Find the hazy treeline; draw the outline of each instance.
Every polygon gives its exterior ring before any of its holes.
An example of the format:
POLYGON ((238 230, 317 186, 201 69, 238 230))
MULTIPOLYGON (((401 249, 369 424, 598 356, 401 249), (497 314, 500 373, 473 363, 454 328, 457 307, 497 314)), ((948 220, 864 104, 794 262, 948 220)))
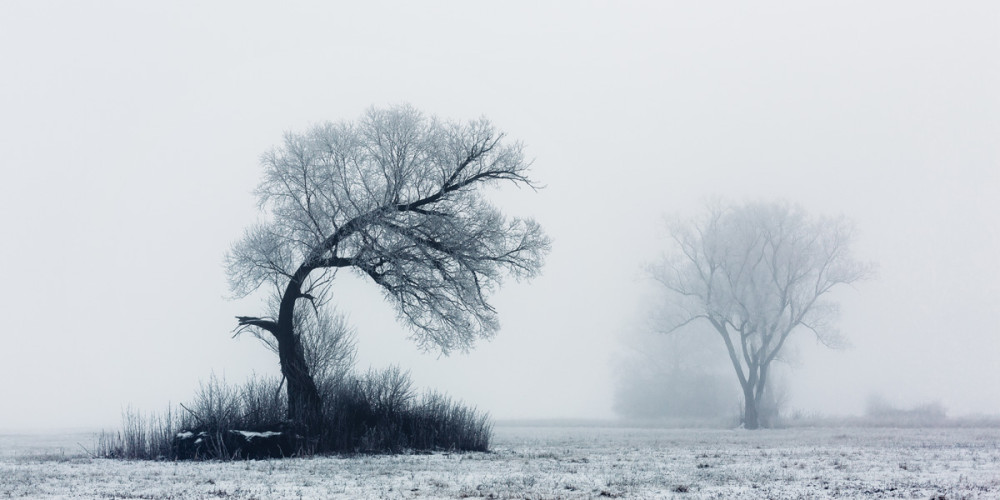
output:
POLYGON ((710 345, 715 339, 697 332, 686 331, 671 335, 659 335, 646 332, 633 332, 622 338, 627 350, 616 364, 617 381, 615 387, 614 410, 620 416, 631 419, 658 419, 680 421, 705 420, 720 422, 739 418, 739 393, 726 358, 717 346, 710 345))

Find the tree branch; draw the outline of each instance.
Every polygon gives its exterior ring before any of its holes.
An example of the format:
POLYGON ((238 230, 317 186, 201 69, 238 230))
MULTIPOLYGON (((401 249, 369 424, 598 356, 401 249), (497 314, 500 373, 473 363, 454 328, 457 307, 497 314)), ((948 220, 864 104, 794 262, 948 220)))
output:
POLYGON ((238 323, 238 327, 236 331, 236 336, 248 327, 256 327, 267 331, 277 336, 278 328, 278 323, 273 320, 256 317, 244 316, 236 316, 238 323))

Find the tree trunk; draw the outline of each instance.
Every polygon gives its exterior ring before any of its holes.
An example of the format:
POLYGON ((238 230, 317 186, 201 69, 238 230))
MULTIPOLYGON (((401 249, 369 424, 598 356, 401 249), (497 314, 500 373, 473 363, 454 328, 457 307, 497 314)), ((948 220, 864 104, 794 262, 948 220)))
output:
POLYGON ((278 336, 279 360, 282 373, 286 380, 288 400, 287 417, 290 421, 310 427, 320 424, 322 420, 322 403, 315 383, 309 371, 300 342, 293 332, 289 331, 278 336))
POLYGON ((744 388, 744 399, 745 403, 743 423, 745 429, 755 430, 760 427, 759 420, 758 406, 754 391, 752 386, 746 385, 744 388))
POLYGON ((760 369, 760 375, 754 392, 756 404, 759 427, 770 428, 775 417, 774 410, 767 399, 765 399, 766 387, 768 369, 769 363, 764 363, 760 369))
POLYGON ((322 401, 305 359, 303 348, 295 331, 293 319, 296 300, 301 296, 301 285, 311 269, 302 265, 288 284, 282 298, 279 308, 276 337, 278 344, 279 361, 282 373, 286 379, 288 399, 287 418, 295 424, 302 425, 309 429, 318 429, 322 423, 322 401))

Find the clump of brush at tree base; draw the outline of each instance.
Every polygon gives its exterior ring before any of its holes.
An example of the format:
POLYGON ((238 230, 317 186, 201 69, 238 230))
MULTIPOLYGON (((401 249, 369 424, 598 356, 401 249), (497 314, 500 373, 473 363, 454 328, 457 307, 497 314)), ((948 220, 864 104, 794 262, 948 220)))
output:
POLYGON ((441 450, 488 451, 492 428, 488 415, 454 401, 438 392, 427 392, 419 396, 414 394, 409 374, 394 367, 383 371, 369 371, 365 375, 319 385, 323 396, 326 424, 318 440, 322 448, 334 451, 376 453, 412 450, 441 450))
POLYGON ((279 379, 253 378, 241 386, 228 385, 214 376, 200 388, 193 402, 157 415, 143 416, 131 409, 124 411, 122 431, 115 433, 104 433, 100 437, 94 454, 109 458, 144 459, 252 459, 332 453, 391 453, 444 450, 465 451, 488 451, 492 432, 492 425, 488 415, 435 392, 415 394, 408 374, 394 367, 384 370, 324 379, 318 384, 324 400, 323 425, 316 430, 307 430, 282 419, 287 413, 287 401, 279 379))

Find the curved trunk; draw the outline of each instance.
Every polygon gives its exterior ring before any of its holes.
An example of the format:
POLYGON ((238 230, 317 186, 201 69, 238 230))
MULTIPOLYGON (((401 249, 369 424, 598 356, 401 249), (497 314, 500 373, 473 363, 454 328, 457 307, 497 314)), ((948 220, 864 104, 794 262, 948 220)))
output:
POLYGON ((301 284, 312 269, 302 266, 296 273, 287 286, 281 300, 275 337, 278 343, 279 361, 282 373, 286 380, 288 400, 287 418, 294 423, 310 428, 318 428, 322 423, 322 401, 305 359, 304 352, 293 322, 295 303, 301 295, 301 284))
POLYGON ((288 401, 287 416, 288 420, 309 427, 314 427, 322 421, 322 402, 317 389, 306 362, 301 344, 294 332, 288 331, 277 337, 279 350, 279 361, 282 374, 286 380, 288 401))

